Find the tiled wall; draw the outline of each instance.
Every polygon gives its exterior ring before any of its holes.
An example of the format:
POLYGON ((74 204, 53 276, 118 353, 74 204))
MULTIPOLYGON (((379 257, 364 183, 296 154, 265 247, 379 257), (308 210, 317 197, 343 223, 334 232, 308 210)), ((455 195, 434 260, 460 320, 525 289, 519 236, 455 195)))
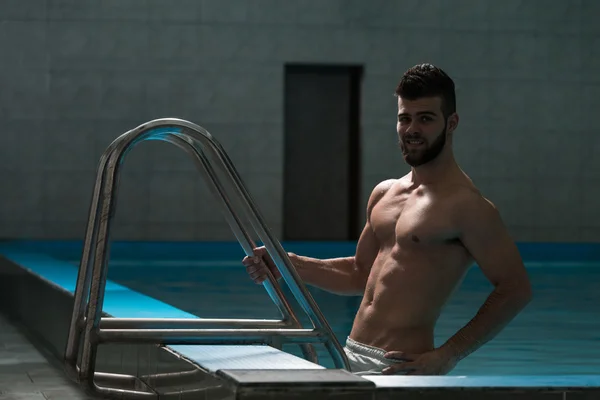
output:
MULTIPOLYGON (((346 63, 365 65, 362 105, 363 205, 372 187, 380 180, 407 172, 396 146, 394 86, 404 69, 426 60, 442 66, 456 81, 461 124, 455 139, 457 159, 489 198, 497 204, 517 241, 600 241, 600 212, 595 200, 600 192, 600 162, 594 156, 600 149, 595 115, 600 104, 600 29, 596 19, 600 6, 591 0, 541 1, 445 0, 401 1, 310 0, 287 2, 272 0, 195 0, 33 1, 7 0, 0 3, 0 126, 0 237, 79 239, 83 237, 97 163, 103 150, 118 135, 148 120, 167 116, 188 119, 208 129, 222 142, 276 235, 281 229, 283 159, 283 65, 287 62, 346 63)), ((233 237, 190 160, 181 151, 165 143, 142 143, 125 160, 114 233, 116 239, 191 240, 228 239, 233 237)))

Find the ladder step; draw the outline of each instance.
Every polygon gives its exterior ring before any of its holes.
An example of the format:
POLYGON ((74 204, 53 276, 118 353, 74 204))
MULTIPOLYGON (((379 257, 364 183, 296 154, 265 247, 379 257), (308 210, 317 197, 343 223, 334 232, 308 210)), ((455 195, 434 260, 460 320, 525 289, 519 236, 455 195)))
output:
POLYGON ((275 338, 282 343, 320 343, 326 340, 318 330, 312 329, 134 329, 100 329, 96 337, 99 343, 113 342, 118 343, 139 343, 184 344, 205 344, 234 343, 241 344, 266 343, 275 338))
POLYGON ((257 319, 208 319, 204 318, 200 319, 188 318, 122 318, 102 317, 100 323, 100 329, 190 329, 208 326, 216 327, 255 328, 276 328, 289 326, 289 323, 281 320, 257 319))

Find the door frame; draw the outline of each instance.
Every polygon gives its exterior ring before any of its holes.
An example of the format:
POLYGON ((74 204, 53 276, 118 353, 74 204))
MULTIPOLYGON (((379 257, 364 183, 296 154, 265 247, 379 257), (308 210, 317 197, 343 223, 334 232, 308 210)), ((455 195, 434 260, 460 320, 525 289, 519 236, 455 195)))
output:
MULTIPOLYGON (((286 168, 285 151, 285 141, 288 133, 285 131, 287 107, 286 103, 287 99, 288 73, 316 73, 321 75, 345 73, 350 74, 350 107, 349 112, 350 118, 348 122, 349 136, 348 175, 348 229, 345 240, 354 241, 358 240, 362 229, 360 222, 362 214, 360 210, 361 199, 362 177, 361 134, 361 108, 362 82, 364 75, 364 66, 359 64, 333 64, 311 63, 285 63, 283 78, 283 127, 284 177, 286 168)), ((282 235, 285 236, 286 229, 285 206, 287 200, 286 183, 284 180, 283 185, 283 202, 282 235)))

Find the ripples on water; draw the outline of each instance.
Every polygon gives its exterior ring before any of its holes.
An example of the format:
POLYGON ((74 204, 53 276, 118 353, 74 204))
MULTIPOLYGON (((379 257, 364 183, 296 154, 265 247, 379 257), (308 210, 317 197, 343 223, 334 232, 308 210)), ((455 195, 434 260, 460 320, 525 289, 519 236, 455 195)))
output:
MULTIPOLYGON (((600 279, 600 267, 565 266, 537 267, 529 269, 534 291, 534 300, 500 335, 464 360, 452 371, 451 375, 547 375, 600 374, 600 312, 597 307, 600 302, 598 283, 600 279)), ((109 268, 109 279, 115 281, 188 312, 206 318, 279 318, 278 312, 262 287, 251 283, 243 268, 176 267, 172 268, 139 266, 109 268)), ((441 344, 469 321, 493 288, 478 269, 473 268, 468 274, 465 280, 443 312, 436 329, 436 344, 441 344)), ((347 336, 360 301, 359 297, 338 296, 313 288, 309 289, 342 344, 347 336)), ((320 363, 329 368, 333 365, 328 354, 319 346, 320 363)), ((296 345, 284 349, 298 355, 302 355, 296 345)))

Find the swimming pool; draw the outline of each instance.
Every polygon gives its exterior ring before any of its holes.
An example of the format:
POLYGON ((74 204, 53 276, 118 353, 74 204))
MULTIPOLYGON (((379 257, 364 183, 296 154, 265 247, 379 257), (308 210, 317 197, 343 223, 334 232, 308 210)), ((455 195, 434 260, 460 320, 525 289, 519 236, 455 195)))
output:
MULTIPOLYGON (((487 376, 508 375, 600 375, 600 348, 596 345, 600 335, 600 320, 597 316, 597 305, 600 301, 600 292, 596 289, 600 274, 600 245, 520 245, 533 284, 534 300, 499 336, 464 360, 452 371, 451 375, 487 376)), ((244 255, 238 243, 112 243, 108 279, 203 318, 279 318, 278 312, 263 288, 251 282, 240 262, 244 255)), ((442 314, 436 332, 436 343, 440 344, 467 322, 475 313, 493 288, 477 268, 472 268, 442 314)), ((310 291, 341 342, 345 342, 361 297, 338 296, 310 287, 310 291)), ((283 243, 285 250, 316 257, 333 257, 351 254, 354 250, 354 243, 283 243)), ((78 265, 81 252, 80 243, 36 244, 36 250, 46 252, 59 259, 78 265)), ((327 368, 334 366, 326 350, 318 347, 320 363, 327 368)), ((301 357, 298 346, 290 346, 283 349, 301 357)), ((299 307, 293 304, 302 322, 308 323, 299 307)))

